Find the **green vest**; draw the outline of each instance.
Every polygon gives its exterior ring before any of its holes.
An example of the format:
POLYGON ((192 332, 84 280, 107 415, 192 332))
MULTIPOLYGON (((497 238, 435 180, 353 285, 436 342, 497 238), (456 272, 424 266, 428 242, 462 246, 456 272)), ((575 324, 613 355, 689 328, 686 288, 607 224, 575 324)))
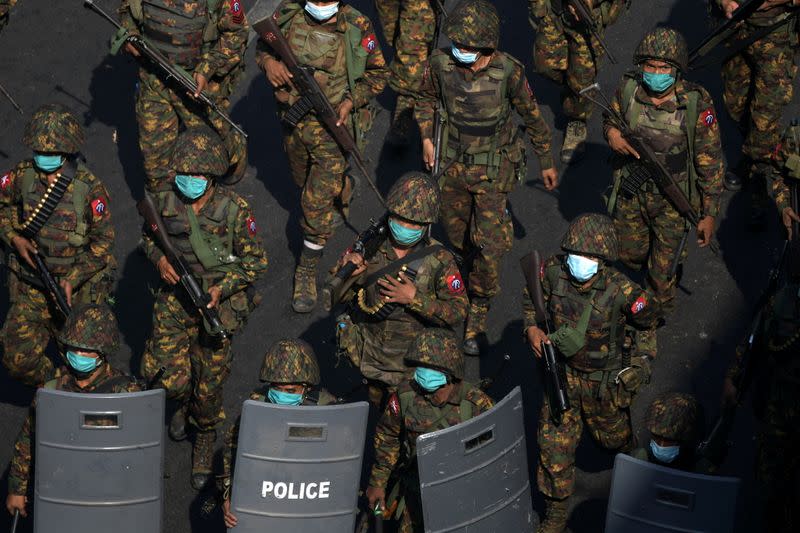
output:
MULTIPOLYGON (((416 419, 422 418, 414 407, 414 399, 417 394, 413 389, 402 392, 398 394, 401 415, 408 414, 416 419)), ((467 382, 461 381, 459 389, 459 409, 461 424, 473 418, 473 404, 466 399, 467 389, 467 382)), ((430 426, 429 432, 445 429, 450 427, 446 422, 446 412, 442 412, 442 409, 431 404, 430 408, 436 414, 433 422, 430 426)))

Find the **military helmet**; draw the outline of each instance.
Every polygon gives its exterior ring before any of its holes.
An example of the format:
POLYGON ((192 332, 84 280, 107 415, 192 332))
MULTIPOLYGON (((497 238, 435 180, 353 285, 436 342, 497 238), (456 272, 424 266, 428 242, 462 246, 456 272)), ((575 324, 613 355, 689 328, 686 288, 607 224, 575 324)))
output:
POLYGON ((52 103, 43 105, 33 115, 25 129, 22 142, 36 152, 73 154, 78 153, 85 140, 85 133, 77 118, 64 105, 52 103))
POLYGON ((564 251, 579 254, 599 257, 608 261, 615 261, 618 257, 618 238, 612 220, 606 215, 596 213, 582 214, 572 222, 562 240, 561 247, 564 251))
POLYGON ((449 373, 456 379, 463 379, 464 371, 464 359, 456 335, 448 329, 436 328, 427 328, 417 336, 406 354, 405 359, 416 366, 429 366, 441 369, 449 373))
POLYGON ((312 347, 305 341, 298 339, 281 339, 273 344, 266 353, 260 372, 260 381, 283 384, 290 383, 305 383, 312 386, 320 384, 320 372, 317 360, 312 347))
POLYGON ((637 47, 634 56, 634 63, 638 65, 646 60, 651 59, 663 61, 668 63, 680 70, 685 71, 688 65, 688 48, 685 39, 678 31, 671 28, 660 27, 654 29, 647 33, 637 47))
POLYGON ((445 34, 452 42, 473 48, 486 49, 496 49, 499 44, 499 33, 500 21, 498 13, 494 5, 487 0, 463 0, 454 7, 452 12, 447 18, 445 34))
POLYGON ((66 346, 99 353, 106 356, 116 351, 119 345, 119 331, 114 313, 107 305, 89 303, 74 307, 57 337, 58 341, 66 346))
POLYGON ((391 213, 413 222, 423 224, 431 224, 436 222, 438 218, 440 199, 439 187, 427 174, 420 172, 407 172, 398 179, 389 191, 387 198, 387 209, 391 213))
POLYGON ((679 442, 690 443, 696 439, 702 423, 700 406, 696 399, 690 394, 673 392, 669 392, 659 395, 650 405, 645 416, 646 427, 654 435, 679 442))
POLYGON ((224 175, 229 167, 229 160, 226 148, 217 134, 205 128, 187 130, 180 134, 174 145, 171 161, 172 170, 180 174, 203 175, 210 177, 219 177, 224 175))

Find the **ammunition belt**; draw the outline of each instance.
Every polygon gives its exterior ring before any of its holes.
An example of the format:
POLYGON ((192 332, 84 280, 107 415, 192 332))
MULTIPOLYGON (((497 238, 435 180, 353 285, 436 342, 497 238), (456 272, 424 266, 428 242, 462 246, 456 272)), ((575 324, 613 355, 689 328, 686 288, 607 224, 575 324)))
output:
POLYGON ((57 174, 57 178, 47 189, 29 218, 24 221, 20 230, 20 234, 27 239, 31 239, 35 237, 52 215, 74 177, 76 165, 72 162, 69 166, 69 172, 62 171, 57 174))
MULTIPOLYGON (((365 288, 360 288, 357 294, 357 302, 359 309, 372 319, 379 320, 384 320, 401 305, 395 302, 387 303, 380 299, 374 304, 370 306, 367 302, 367 294, 365 288)), ((416 279, 417 271, 408 267, 407 265, 403 265, 400 269, 398 273, 403 273, 407 279, 413 283, 416 279)))

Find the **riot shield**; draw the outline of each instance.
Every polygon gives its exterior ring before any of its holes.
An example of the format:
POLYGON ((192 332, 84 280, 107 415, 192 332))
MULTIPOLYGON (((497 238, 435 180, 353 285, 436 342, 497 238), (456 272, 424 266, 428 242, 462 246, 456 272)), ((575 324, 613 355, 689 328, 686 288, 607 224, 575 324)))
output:
POLYGON ((107 394, 81 394, 41 388, 37 392, 36 424, 34 532, 39 533, 123 533, 160 532, 162 525, 165 390, 161 389, 135 393, 107 394))
POLYGON ((417 438, 417 453, 425 533, 442 532, 534 532, 537 519, 532 507, 523 418, 521 387, 517 387, 490 410, 468 421, 446 429, 422 435, 417 438))
POLYGON ((290 407, 248 400, 243 405, 233 480, 231 509, 238 519, 235 533, 251 533, 269 531, 290 531, 298 533, 353 533, 358 508, 357 503, 369 406, 366 402, 327 406, 310 406, 290 407))
POLYGON ((615 459, 606 522, 606 533, 677 532, 711 532, 720 533, 733 531, 737 496, 740 482, 738 478, 702 475, 653 464, 619 453, 615 459))

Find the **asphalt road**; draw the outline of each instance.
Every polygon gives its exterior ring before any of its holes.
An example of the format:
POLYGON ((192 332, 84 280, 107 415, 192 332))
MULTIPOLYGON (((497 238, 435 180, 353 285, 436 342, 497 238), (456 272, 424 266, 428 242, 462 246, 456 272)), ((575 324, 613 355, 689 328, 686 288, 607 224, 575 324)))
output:
MULTIPOLYGON (((9 168, 30 154, 20 141, 25 122, 36 107, 51 100, 67 104, 82 118, 87 131, 86 156, 89 166, 107 184, 117 237, 116 255, 118 262, 117 311, 125 344, 113 363, 135 372, 151 327, 152 290, 158 283, 154 268, 137 252, 141 223, 134 205, 143 188, 134 112, 135 65, 129 58, 108 56, 109 25, 81 7, 82 1, 26 0, 13 10, 11 23, 0 36, 0 80, 27 112, 22 118, 4 101, 0 101, 0 168, 9 168)), ((234 340, 235 363, 224 393, 229 422, 256 383, 264 348, 282 336, 302 337, 314 346, 321 362, 324 385, 337 394, 349 390, 357 376, 334 361, 333 318, 320 309, 309 315, 294 315, 290 306, 293 267, 301 246, 298 193, 289 178, 269 87, 254 65, 252 46, 246 57, 247 75, 235 97, 231 116, 248 131, 252 177, 236 187, 251 203, 269 255, 270 269, 259 283, 265 302, 252 314, 248 327, 234 340)), ((781 235, 773 208, 765 234, 747 231, 747 193, 726 194, 718 226, 722 252, 718 258, 692 244, 676 309, 659 333, 660 348, 652 383, 641 393, 632 411, 641 438, 648 438, 641 426, 643 411, 654 395, 667 390, 690 391, 702 400, 710 424, 716 414, 722 377, 777 251, 781 235)), ((535 162, 511 196, 516 222, 516 245, 502 267, 502 288, 489 318, 490 354, 467 362, 471 377, 491 375, 507 352, 512 362, 489 392, 499 399, 518 383, 523 387, 532 482, 535 476, 536 450, 535 433, 541 394, 534 359, 520 337, 522 280, 516 259, 534 247, 553 254, 570 220, 582 212, 603 210, 602 194, 610 182, 609 155, 596 114, 590 124, 587 156, 582 162, 561 172, 561 186, 552 194, 542 188, 535 162)), ((665 24, 681 28, 691 45, 700 41, 705 30, 705 5, 694 0, 652 0, 636 2, 608 33, 608 41, 620 64, 604 65, 599 80, 609 94, 631 64, 632 53, 641 36, 654 25, 665 24)), ((190 443, 169 443, 167 447, 165 531, 223 531, 219 512, 204 520, 198 513, 200 497, 189 487, 190 443)), ((585 438, 578 452, 579 474, 570 527, 577 532, 602 531, 613 459, 585 438)), ((754 424, 748 408, 743 408, 735 426, 734 447, 722 473, 744 478, 738 508, 741 531, 757 531, 752 470, 754 424)), ((402 172, 420 167, 417 146, 404 153, 380 147, 391 114, 385 110, 378 118, 367 154, 381 190, 385 192, 402 172)), ((0 464, 8 464, 16 434, 35 391, 15 384, 0 370, 0 464)), ((528 25, 526 1, 497 0, 503 21, 501 48, 530 64, 531 30, 528 25)), ((565 122, 560 112, 558 88, 529 70, 530 80, 549 124, 554 125, 554 152, 560 146, 565 122)), ((721 106, 721 83, 716 67, 692 76, 712 91, 723 131, 727 157, 734 161, 742 139, 721 106)), ((381 212, 370 191, 364 187, 353 213, 354 226, 361 228, 381 212)), ((331 240, 321 266, 326 270, 354 236, 345 227, 331 240)), ((360 0, 352 3, 377 22, 372 2, 360 0)), ((388 90, 378 101, 384 108, 392 109, 393 97, 388 90)), ((4 315, 8 307, 6 291, 1 291, 0 306, 4 315)), ((785 123, 797 112, 796 101, 786 113, 785 123)), ((112 10, 118 4, 109 0, 100 4, 112 10)), ((0 530, 10 524, 0 512, 0 530)), ((535 497, 534 506, 541 512, 541 498, 535 497)), ((27 519, 19 531, 32 526, 27 519)))

